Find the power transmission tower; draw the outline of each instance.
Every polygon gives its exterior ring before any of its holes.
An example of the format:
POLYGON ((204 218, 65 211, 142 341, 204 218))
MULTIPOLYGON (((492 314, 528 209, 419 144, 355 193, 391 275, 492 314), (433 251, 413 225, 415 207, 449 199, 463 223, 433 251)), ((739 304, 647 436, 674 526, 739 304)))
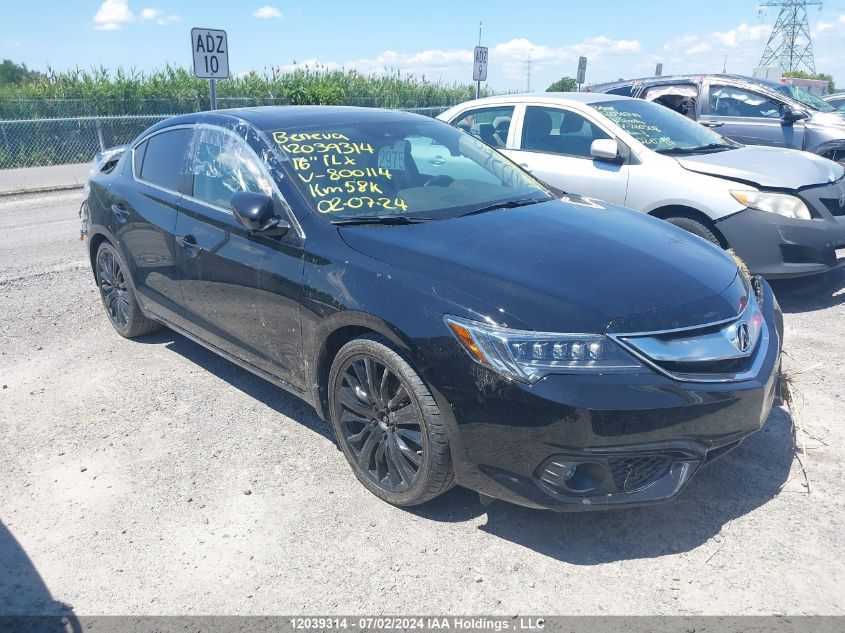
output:
POLYGON ((786 71, 795 71, 804 70, 812 74, 816 73, 807 10, 808 6, 821 6, 823 2, 816 0, 769 0, 761 3, 760 7, 776 7, 780 9, 778 17, 759 64, 760 68, 772 68, 779 67, 786 71))

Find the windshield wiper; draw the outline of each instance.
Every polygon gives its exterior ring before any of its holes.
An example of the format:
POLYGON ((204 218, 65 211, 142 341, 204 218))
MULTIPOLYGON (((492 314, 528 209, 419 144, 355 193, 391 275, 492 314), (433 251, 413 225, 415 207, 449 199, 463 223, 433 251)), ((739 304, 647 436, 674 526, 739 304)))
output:
POLYGON ((356 225, 371 224, 394 225, 405 225, 426 222, 435 218, 412 217, 401 215, 380 215, 378 216, 352 216, 332 219, 331 223, 335 225, 356 225))
POLYGON ((711 143, 705 145, 687 148, 679 147, 662 149, 656 150, 657 153, 669 155, 678 154, 688 154, 713 151, 714 150, 723 150, 734 149, 739 146, 722 143, 711 143))
POLYGON ((514 208, 548 201, 553 198, 544 199, 538 198, 526 198, 501 202, 482 207, 460 215, 459 217, 464 217, 483 213, 494 210, 514 208))

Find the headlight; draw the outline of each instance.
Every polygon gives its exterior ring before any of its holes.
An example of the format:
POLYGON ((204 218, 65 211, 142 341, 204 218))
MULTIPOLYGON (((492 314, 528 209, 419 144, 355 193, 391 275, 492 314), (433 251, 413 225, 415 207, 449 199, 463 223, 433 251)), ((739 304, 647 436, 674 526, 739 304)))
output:
POLYGON ((508 329, 446 315, 445 321, 465 349, 473 359, 509 378, 532 383, 549 374, 600 373, 619 373, 633 371, 643 368, 639 362, 608 337, 594 334, 567 334, 545 333, 508 329))
POLYGON ((750 208, 775 213, 786 217, 800 219, 811 219, 812 215, 804 202, 799 198, 793 195, 777 193, 752 191, 730 191, 731 195, 740 203, 750 208))

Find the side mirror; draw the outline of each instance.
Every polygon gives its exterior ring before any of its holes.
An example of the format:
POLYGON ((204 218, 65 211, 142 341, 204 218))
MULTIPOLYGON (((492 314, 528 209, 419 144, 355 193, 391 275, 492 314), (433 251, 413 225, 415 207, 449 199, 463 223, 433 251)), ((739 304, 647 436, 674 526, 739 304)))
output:
POLYGON ((782 109, 781 119, 784 124, 791 124, 797 121, 804 120, 807 116, 802 111, 795 109, 792 106, 785 104, 782 109))
POLYGON ((246 228, 266 236, 282 236, 291 228, 288 222, 276 216, 272 196, 251 192, 236 192, 230 199, 230 205, 238 222, 246 228))
POLYGON ((592 142, 590 150, 591 156, 596 159, 602 161, 619 163, 623 160, 620 154, 618 141, 614 139, 597 139, 592 142))

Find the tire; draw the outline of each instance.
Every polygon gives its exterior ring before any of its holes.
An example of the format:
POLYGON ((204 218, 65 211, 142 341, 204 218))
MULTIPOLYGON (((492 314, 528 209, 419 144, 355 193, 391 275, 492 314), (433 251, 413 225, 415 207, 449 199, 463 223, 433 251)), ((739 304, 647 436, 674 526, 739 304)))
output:
POLYGON ((119 334, 126 338, 133 338, 153 332, 162 328, 161 324, 146 317, 141 310, 131 285, 125 277, 126 266, 118 251, 109 242, 103 242, 98 249, 95 261, 95 276, 103 305, 110 323, 119 334))
POLYGON ((329 414, 339 445, 356 476, 367 489, 386 502, 398 506, 414 506, 427 502, 451 488, 454 480, 448 439, 437 404, 422 380, 398 351, 384 337, 366 336, 351 341, 342 347, 333 361, 328 382, 329 414))
POLYGON ((666 221, 706 240, 723 249, 722 244, 718 237, 713 233, 711 229, 704 224, 694 219, 683 216, 667 217, 666 221))

